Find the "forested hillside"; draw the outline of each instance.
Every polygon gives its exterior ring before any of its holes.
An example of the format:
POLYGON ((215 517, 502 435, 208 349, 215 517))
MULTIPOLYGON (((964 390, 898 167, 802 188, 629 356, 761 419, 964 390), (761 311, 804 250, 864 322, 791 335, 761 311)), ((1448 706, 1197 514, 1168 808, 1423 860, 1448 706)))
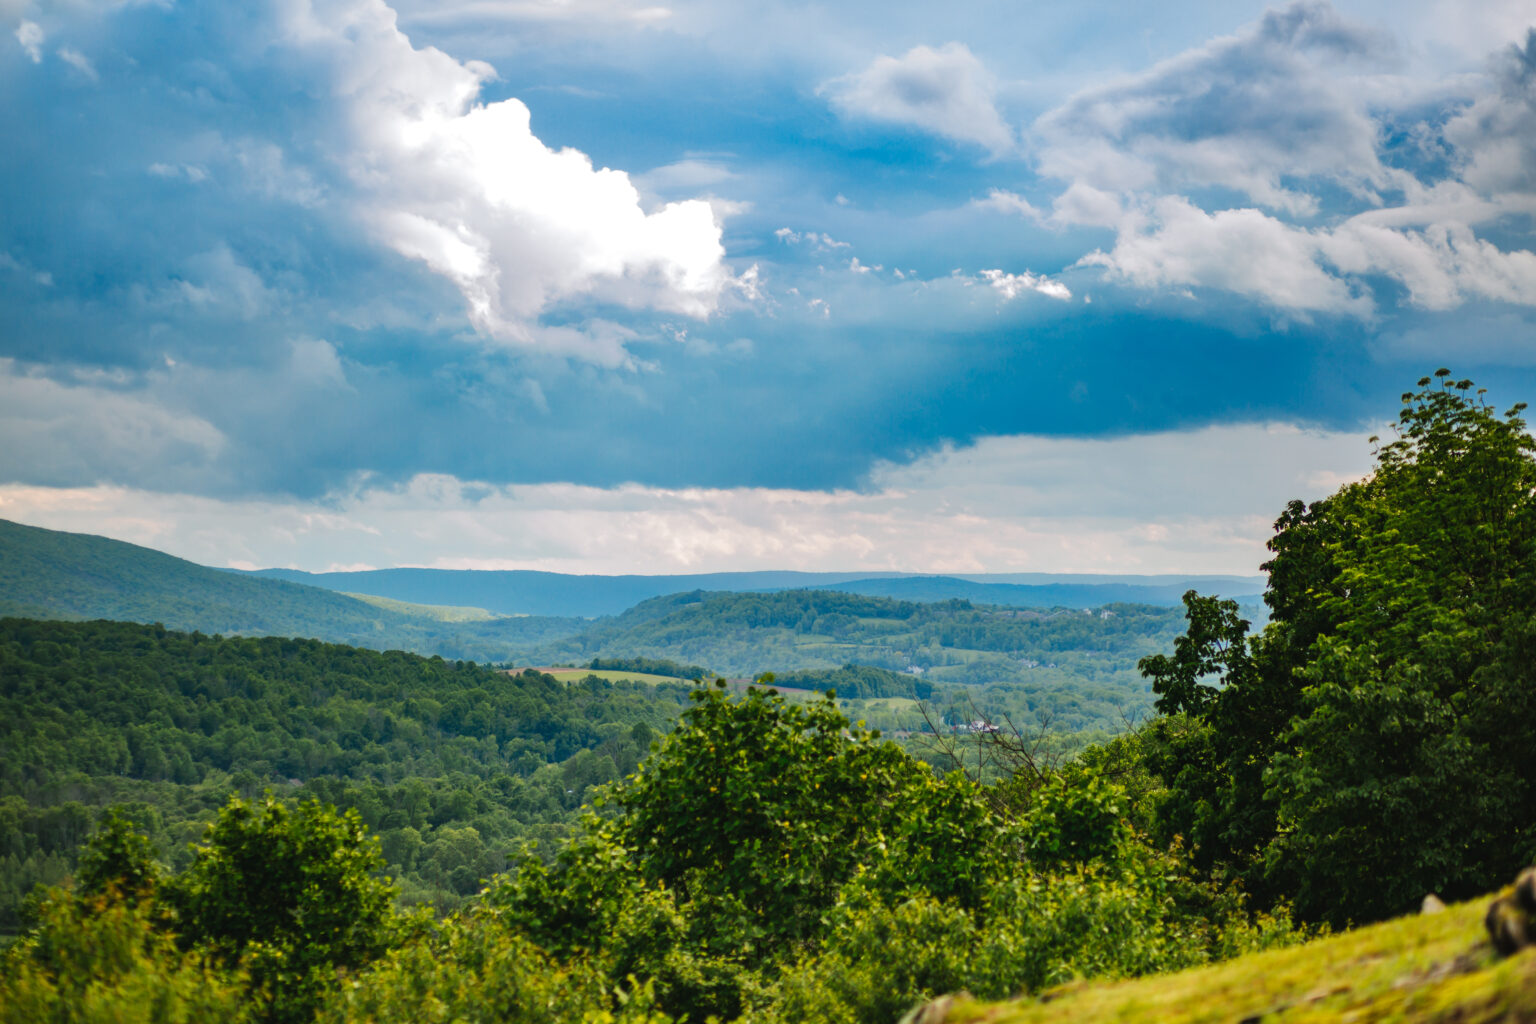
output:
POLYGON ((428 899, 449 907, 500 868, 523 840, 561 836, 592 788, 630 773, 685 701, 687 686, 658 687, 597 681, 566 685, 532 672, 514 677, 470 664, 291 639, 214 637, 123 623, 66 623, 0 619, 0 931, 15 927, 17 903, 34 882, 62 879, 103 805, 127 802, 170 864, 183 865, 205 818, 233 793, 275 792, 355 808, 379 836, 409 899, 428 899))
POLYGON ((439 610, 398 604, 380 605, 324 589, 212 569, 147 548, 101 537, 47 530, 0 520, 0 614, 46 619, 105 619, 163 624, 169 628, 226 634, 303 636, 385 650, 400 649, 480 661, 508 661, 514 649, 573 633, 585 626, 584 620, 534 617, 454 617, 439 610))
POLYGON ((1150 709, 1151 690, 1136 668, 1138 658, 1167 648, 1183 627, 1179 609, 1116 604, 1087 612, 1065 609, 1038 610, 977 606, 965 601, 923 603, 826 591, 786 591, 752 594, 696 592, 652 599, 612 619, 597 620, 580 634, 535 649, 530 656, 534 664, 587 663, 591 658, 621 655, 676 659, 701 664, 727 676, 751 677, 770 670, 779 676, 801 670, 833 670, 852 663, 898 672, 917 671, 931 696, 934 688, 970 687, 967 696, 990 713, 1030 717, 1045 710, 1067 729, 1123 727, 1125 717, 1150 709))
POLYGON ((1262 576, 1162 575, 1158 576, 1025 573, 990 573, 949 576, 892 573, 759 571, 664 575, 576 575, 528 570, 465 570, 397 568, 313 573, 289 569, 257 569, 251 575, 418 604, 479 606, 504 615, 520 614, 596 617, 616 615, 648 599, 688 591, 762 593, 794 589, 818 589, 927 602, 961 599, 1012 607, 1085 609, 1118 602, 1176 606, 1186 589, 1236 599, 1256 607, 1264 584, 1262 576))

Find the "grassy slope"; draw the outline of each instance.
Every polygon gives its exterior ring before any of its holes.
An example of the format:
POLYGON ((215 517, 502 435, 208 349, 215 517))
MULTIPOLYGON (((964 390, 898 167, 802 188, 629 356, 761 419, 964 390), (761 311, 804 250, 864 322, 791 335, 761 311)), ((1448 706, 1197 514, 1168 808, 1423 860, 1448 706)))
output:
POLYGON ((1178 974, 1119 982, 1065 987, 1035 998, 989 1005, 959 998, 942 1015, 935 1005, 921 1019, 923 1024, 1088 1024, 1113 1021, 1122 1024, 1197 1024, 1204 1022, 1433 1022, 1536 1021, 1536 949, 1504 960, 1495 960, 1482 923, 1489 897, 1453 906, 1439 914, 1411 916, 1321 939, 1302 946, 1268 952, 1178 974))

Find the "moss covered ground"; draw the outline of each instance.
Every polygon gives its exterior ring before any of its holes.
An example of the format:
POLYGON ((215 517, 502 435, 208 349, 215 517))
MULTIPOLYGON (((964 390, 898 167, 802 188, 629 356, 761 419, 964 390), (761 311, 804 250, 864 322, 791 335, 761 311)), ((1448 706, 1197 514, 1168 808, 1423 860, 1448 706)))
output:
POLYGON ((1452 906, 1438 913, 1411 916, 1321 938, 1299 946, 1267 952, 1177 974, 1107 983, 1068 985, 1027 999, 990 1004, 961 997, 925 1008, 913 1018, 923 1024, 1088 1024, 1113 1021, 1119 1024, 1171 1024, 1301 1022, 1405 1022, 1451 1022, 1536 1021, 1536 948, 1502 960, 1494 955, 1482 922, 1490 897, 1452 906))

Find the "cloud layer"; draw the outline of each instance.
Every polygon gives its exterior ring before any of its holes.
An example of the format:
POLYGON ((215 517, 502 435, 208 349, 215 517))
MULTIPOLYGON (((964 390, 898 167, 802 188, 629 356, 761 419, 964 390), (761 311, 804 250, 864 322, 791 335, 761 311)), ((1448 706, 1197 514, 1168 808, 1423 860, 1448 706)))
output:
POLYGON ((442 568, 527 568, 567 572, 652 573, 781 568, 977 572, 1013 570, 1135 572, 1195 571, 1253 573, 1262 559, 1270 525, 1288 499, 1318 497, 1368 469, 1369 445, 1359 435, 1307 432, 1281 426, 1243 426, 1092 441, 1026 437, 993 438, 972 447, 941 451, 911 464, 878 466, 864 491, 616 487, 604 489, 563 484, 499 487, 424 474, 396 488, 366 488, 317 503, 233 502, 114 488, 62 490, 0 486, 0 517, 119 537, 214 565, 285 565, 312 570, 416 564, 442 568))
MULTIPOLYGON (((1241 432, 1292 429, 1349 437, 1393 415, 1396 395, 1439 364, 1486 385, 1501 406, 1536 395, 1536 38, 1533 0, 1488 0, 1475 19, 1447 0, 1159 5, 702 4, 340 0, 0 3, 0 192, 12 198, 0 223, 0 480, 62 517, 73 502, 123 502, 168 537, 208 535, 210 553, 251 529, 249 560, 314 564, 330 546, 373 564, 493 557, 528 564, 617 568, 620 555, 662 568, 756 561, 915 566, 1250 565, 1280 497, 1263 482, 1279 455, 1241 432), (383 548, 295 526, 355 512, 359 523, 410 542, 383 548), (427 524, 438 512, 476 543, 456 547, 427 524), (1202 448, 1204 437, 1256 459, 1251 471, 1202 448), (1144 503, 1168 480, 1180 507, 1144 503), (1157 438, 1185 464, 1125 439, 1157 438), (1218 511, 1225 488, 1255 497, 1218 511)), ((1296 441, 1292 448, 1327 469, 1333 457, 1296 441)))

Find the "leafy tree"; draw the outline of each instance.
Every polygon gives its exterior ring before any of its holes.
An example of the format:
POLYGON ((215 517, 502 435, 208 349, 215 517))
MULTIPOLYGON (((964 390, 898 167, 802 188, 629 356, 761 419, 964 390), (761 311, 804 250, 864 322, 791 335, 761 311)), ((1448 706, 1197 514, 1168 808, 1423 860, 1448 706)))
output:
POLYGON ((292 810, 268 796, 257 802, 232 799, 209 828, 190 868, 176 879, 169 895, 179 911, 185 939, 218 955, 226 964, 248 963, 255 985, 269 987, 271 1002, 267 1016, 271 1021, 299 1021, 311 1018, 324 989, 333 982, 337 969, 357 968, 383 953, 394 939, 393 886, 374 875, 385 866, 381 853, 355 811, 340 813, 311 800, 292 810))
POLYGON ((734 700, 719 686, 696 689, 692 706, 636 775, 614 789, 605 802, 614 818, 591 817, 583 833, 550 866, 531 860, 487 897, 503 919, 561 957, 599 956, 617 978, 629 973, 656 979, 658 996, 666 1010, 696 1019, 736 1016, 756 973, 818 940, 845 884, 858 877, 882 899, 896 900, 919 891, 975 908, 1011 862, 1005 832, 974 785, 960 777, 940 780, 924 765, 845 718, 830 697, 808 704, 792 703, 770 689, 755 686, 734 700))
POLYGON ((1375 473, 1319 502, 1287 506, 1270 544, 1269 626, 1250 637, 1231 603, 1186 595, 1190 629, 1172 654, 1142 661, 1168 716, 1148 731, 1146 753, 1170 789, 1160 810, 1163 829, 1189 837, 1206 869, 1227 865, 1269 898, 1289 897, 1306 917, 1339 923, 1381 917, 1410 908, 1427 892, 1464 897, 1492 886, 1536 855, 1536 794, 1528 767, 1536 762, 1536 695, 1530 669, 1536 606, 1536 449, 1516 406, 1499 416, 1467 382, 1441 371, 1405 396, 1395 440, 1380 446, 1375 473))
POLYGON ((87 897, 112 895, 119 896, 131 905, 153 898, 160 882, 160 870, 154 859, 152 844, 117 807, 107 813, 82 853, 77 874, 77 891, 87 897))

